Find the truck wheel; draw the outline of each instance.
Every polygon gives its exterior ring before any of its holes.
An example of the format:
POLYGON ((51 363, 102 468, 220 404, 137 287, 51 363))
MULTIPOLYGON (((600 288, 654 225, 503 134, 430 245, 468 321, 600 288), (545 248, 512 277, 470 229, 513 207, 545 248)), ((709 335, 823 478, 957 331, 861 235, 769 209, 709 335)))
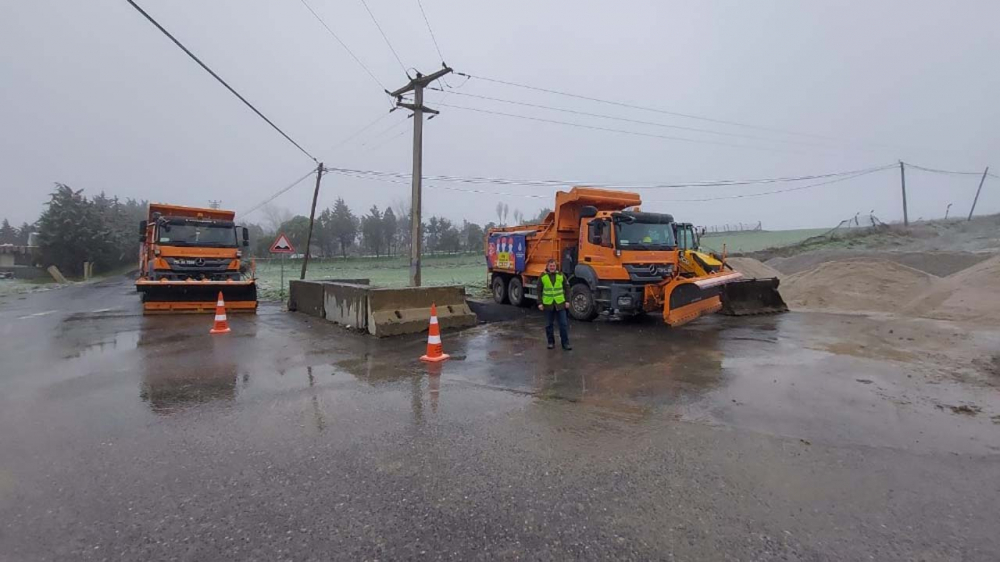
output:
POLYGON ((572 286, 570 293, 570 304, 569 311, 571 316, 576 319, 582 321, 592 321, 598 314, 596 303, 592 292, 589 286, 585 283, 579 283, 572 286))
POLYGON ((508 285, 508 298, 511 304, 515 306, 522 307, 527 306, 528 302, 524 294, 524 288, 522 279, 518 276, 513 276, 508 285))
POLYGON ((495 302, 499 304, 505 304, 508 302, 507 285, 502 275, 497 275, 493 277, 492 286, 492 291, 495 302))

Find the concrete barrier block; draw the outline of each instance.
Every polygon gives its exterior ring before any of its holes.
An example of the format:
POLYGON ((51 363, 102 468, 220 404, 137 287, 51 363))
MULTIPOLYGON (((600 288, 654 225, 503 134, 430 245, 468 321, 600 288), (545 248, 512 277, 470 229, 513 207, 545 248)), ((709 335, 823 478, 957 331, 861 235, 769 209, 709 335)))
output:
POLYGON ((477 318, 465 302, 465 291, 463 286, 445 286, 395 289, 372 289, 369 294, 369 309, 367 325, 369 333, 378 337, 383 337, 424 332, 428 329, 431 305, 436 303, 439 322, 442 329, 451 329, 471 326, 476 324, 477 318))
POLYGON ((289 310, 301 312, 355 329, 363 330, 378 337, 383 337, 424 332, 428 329, 431 305, 436 303, 439 322, 444 330, 472 326, 477 323, 477 317, 466 304, 464 286, 455 286, 387 289, 369 287, 367 279, 350 280, 290 281, 289 310))
POLYGON ((348 327, 360 329, 366 329, 368 321, 368 295, 370 288, 365 285, 342 283, 322 283, 324 295, 324 317, 329 321, 348 327))
POLYGON ((323 284, 311 281, 291 280, 289 283, 289 296, 287 306, 289 311, 295 311, 304 313, 313 317, 324 318, 324 297, 323 284))

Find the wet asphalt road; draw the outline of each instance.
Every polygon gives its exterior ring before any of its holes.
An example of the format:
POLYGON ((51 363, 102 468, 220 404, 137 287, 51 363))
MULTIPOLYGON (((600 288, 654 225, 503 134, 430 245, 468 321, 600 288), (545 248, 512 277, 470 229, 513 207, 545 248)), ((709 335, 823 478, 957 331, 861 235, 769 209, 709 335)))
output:
POLYGON ((258 316, 232 316, 233 334, 208 337, 210 317, 142 317, 129 281, 119 279, 0 301, 0 560, 331 560, 391 559, 996 560, 1000 555, 1000 382, 983 358, 1000 348, 997 332, 971 332, 945 325, 802 313, 743 319, 713 317, 671 332, 655 322, 573 324, 574 352, 546 351, 538 317, 444 334, 445 350, 457 357, 437 369, 419 364, 424 337, 376 340, 267 305, 258 316))

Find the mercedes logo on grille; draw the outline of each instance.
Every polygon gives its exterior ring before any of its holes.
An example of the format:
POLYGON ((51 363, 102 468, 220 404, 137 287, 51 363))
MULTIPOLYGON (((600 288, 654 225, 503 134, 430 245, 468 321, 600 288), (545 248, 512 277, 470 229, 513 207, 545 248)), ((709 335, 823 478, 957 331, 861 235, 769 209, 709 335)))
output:
POLYGON ((195 265, 200 266, 204 266, 205 264, 205 260, 202 258, 197 258, 195 261, 195 265))

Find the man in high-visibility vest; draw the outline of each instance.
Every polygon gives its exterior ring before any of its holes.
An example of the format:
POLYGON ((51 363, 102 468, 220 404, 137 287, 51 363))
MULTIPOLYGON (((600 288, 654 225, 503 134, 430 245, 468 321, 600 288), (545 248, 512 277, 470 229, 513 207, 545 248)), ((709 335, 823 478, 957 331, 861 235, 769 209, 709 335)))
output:
POLYGON ((554 320, 558 320, 562 348, 567 351, 572 349, 569 341, 567 311, 569 307, 569 286, 563 274, 557 271, 557 264, 555 259, 551 259, 547 262, 546 271, 539 280, 540 289, 540 300, 538 308, 546 312, 546 333, 548 345, 548 349, 553 349, 555 345, 554 332, 554 320))

